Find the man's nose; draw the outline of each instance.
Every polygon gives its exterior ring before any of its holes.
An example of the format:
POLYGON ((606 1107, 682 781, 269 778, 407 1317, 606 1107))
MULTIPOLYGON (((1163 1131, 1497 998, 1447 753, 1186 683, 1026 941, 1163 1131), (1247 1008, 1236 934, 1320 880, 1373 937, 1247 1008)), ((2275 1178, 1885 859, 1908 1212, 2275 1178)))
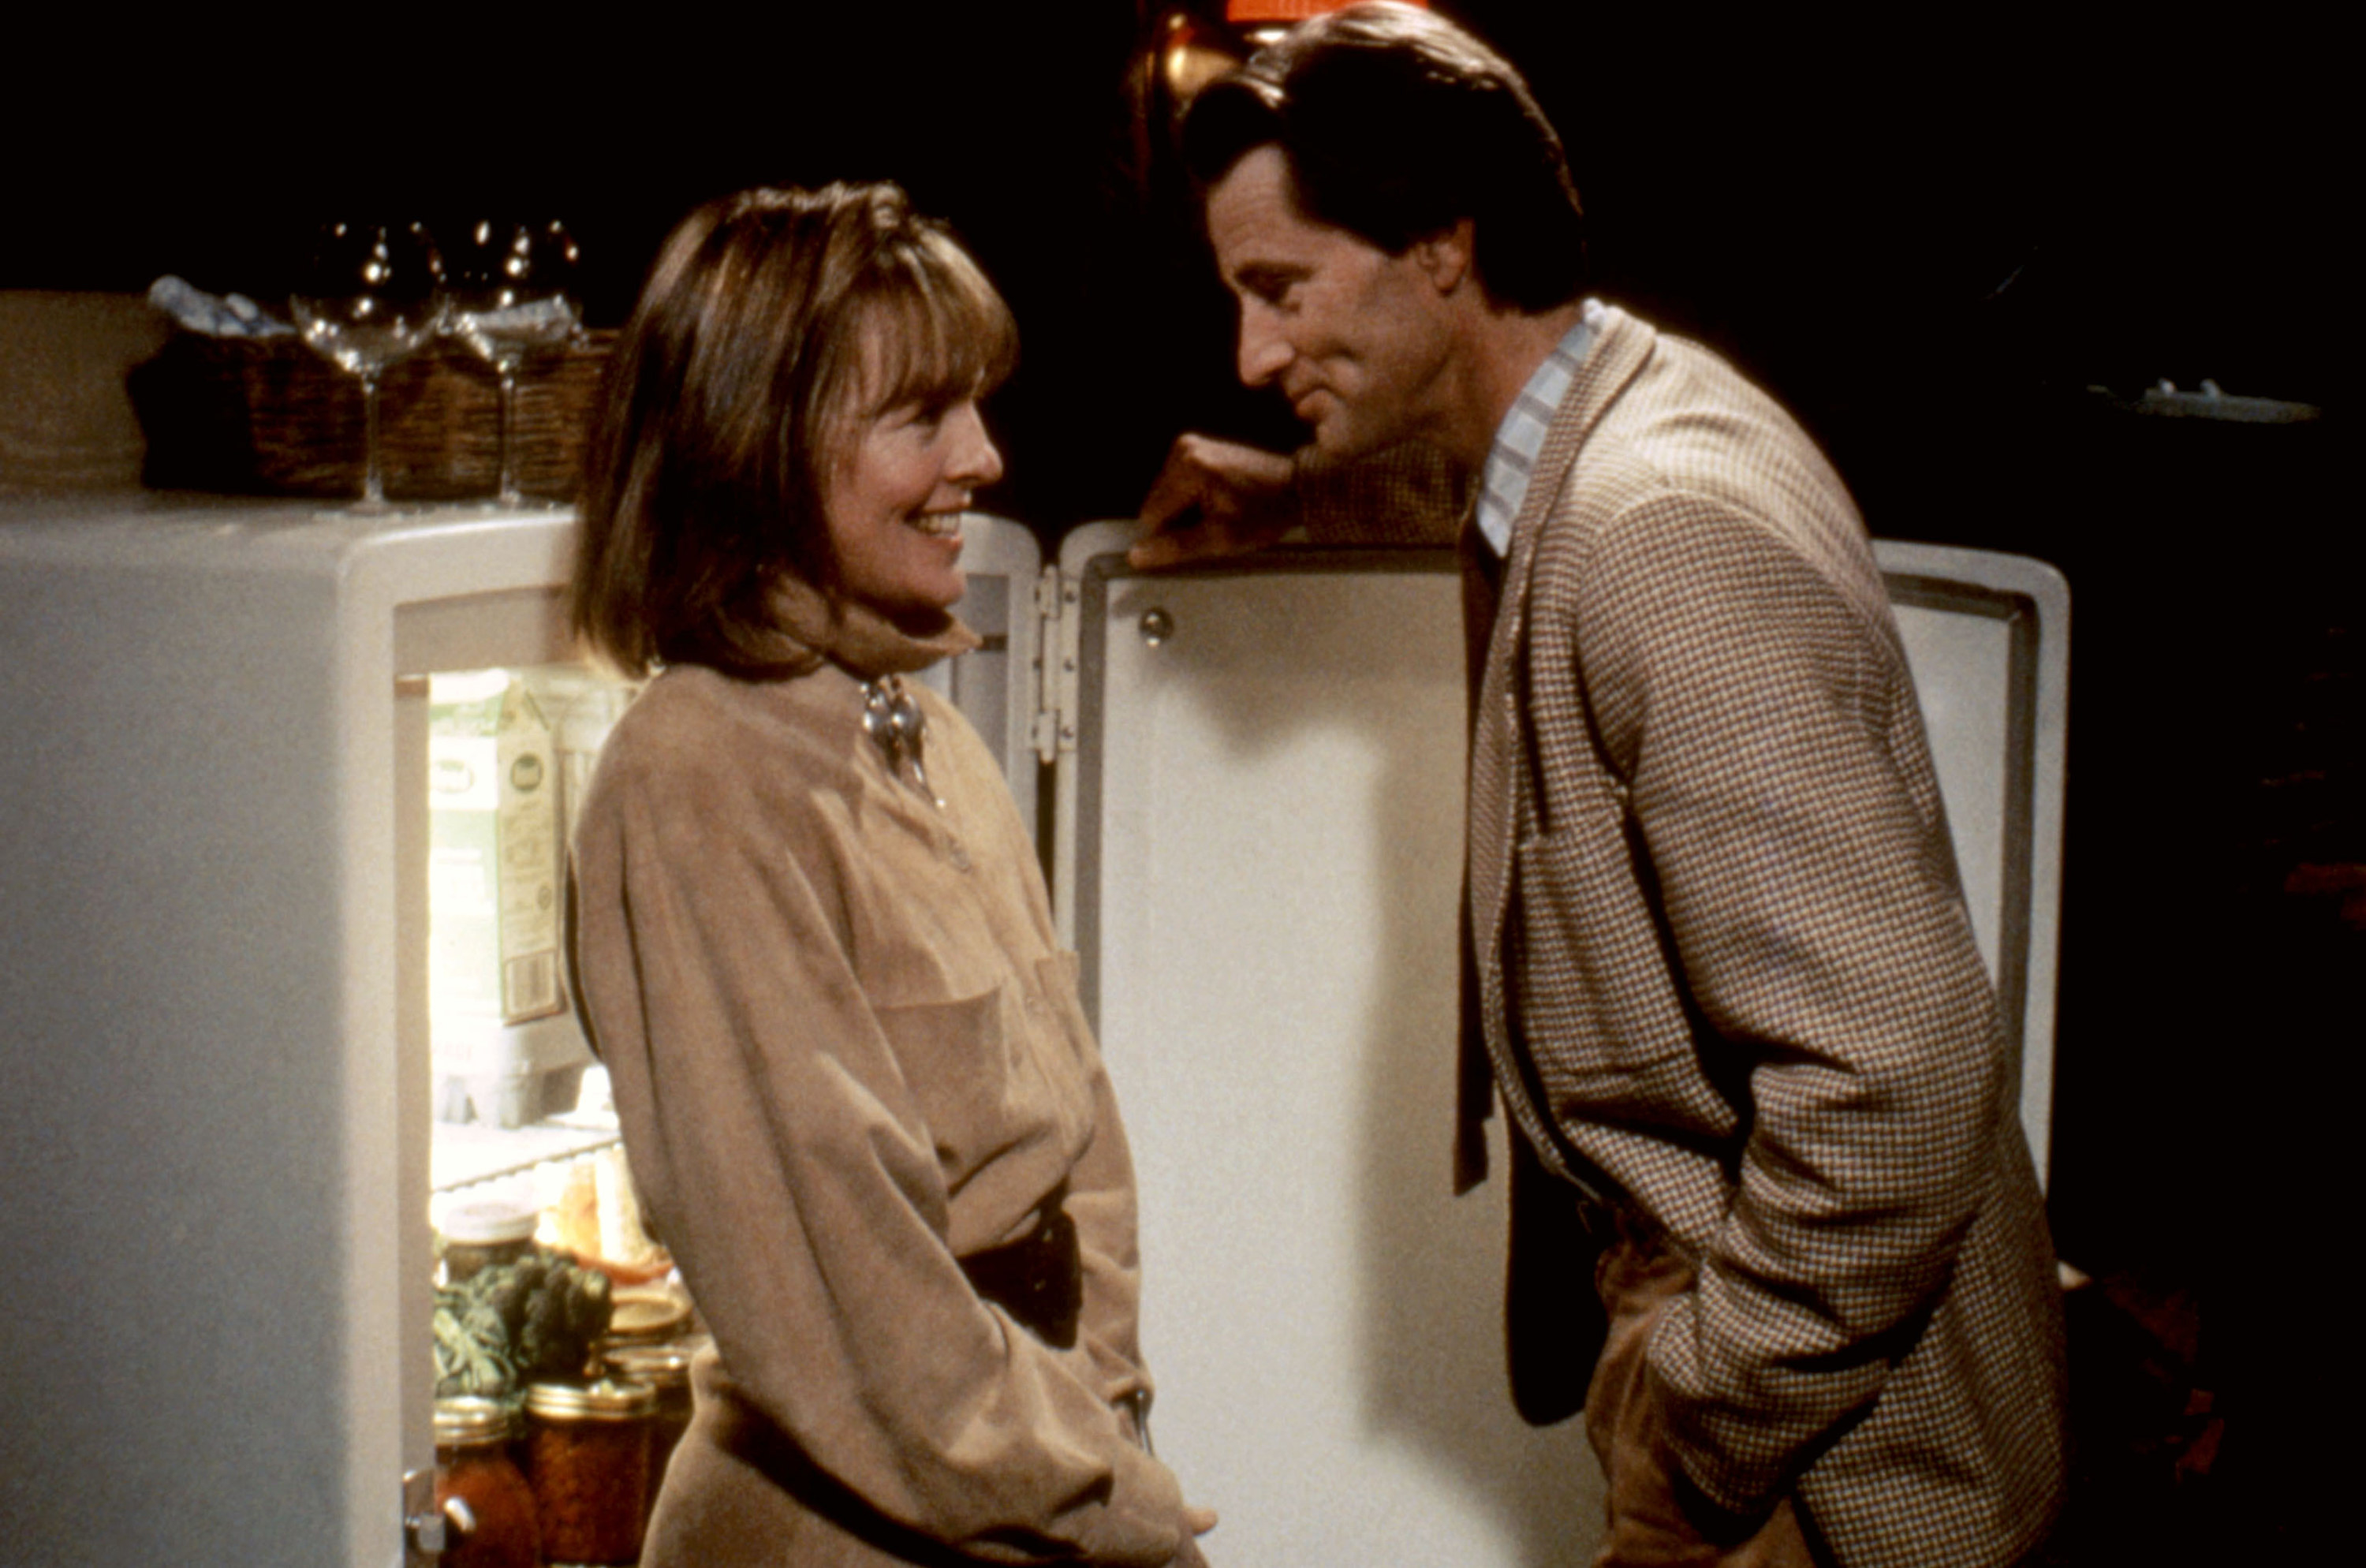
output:
POLYGON ((975 488, 990 485, 1003 477, 1003 459, 985 427, 981 410, 973 400, 959 404, 947 417, 952 423, 953 458, 947 470, 948 477, 965 486, 975 488))
POLYGON ((1276 328, 1269 312, 1246 305, 1241 310, 1236 367, 1240 378, 1245 387, 1260 387, 1275 379, 1291 360, 1292 352, 1285 336, 1276 328))

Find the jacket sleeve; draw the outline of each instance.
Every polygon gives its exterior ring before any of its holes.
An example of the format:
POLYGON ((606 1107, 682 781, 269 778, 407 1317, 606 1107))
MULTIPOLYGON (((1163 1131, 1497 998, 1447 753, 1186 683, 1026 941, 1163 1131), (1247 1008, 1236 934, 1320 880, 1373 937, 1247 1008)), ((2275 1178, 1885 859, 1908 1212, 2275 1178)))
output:
POLYGON ((1451 546, 1455 542, 1469 494, 1469 486, 1439 450, 1418 440, 1400 443, 1371 455, 1342 463, 1301 460, 1296 481, 1301 516, 1310 542, 1319 545, 1377 546, 1451 546))
POLYGON ((947 1242, 949 1198, 939 1159, 899 1066, 910 1045, 975 1051, 1008 999, 995 994, 925 1007, 874 1009, 848 962, 841 892, 742 805, 669 773, 662 787, 629 777, 603 778, 578 838, 578 971, 649 1210, 702 1305, 735 1386, 819 1467, 889 1518, 990 1561, 1166 1564, 1182 1544, 1180 1492, 1173 1476, 1127 1438, 1090 1356, 1049 1348, 975 1296, 947 1242))
POLYGON ((1945 1291, 1956 1251, 1988 1190, 2009 1071, 1991 987, 1974 941, 1903 656, 1876 601, 1845 592, 1768 527, 1721 501, 1664 491, 1635 504, 1600 535, 1586 561, 1578 607, 1583 682, 1606 752, 1621 777, 1698 1032, 1703 1071, 1738 1105, 1740 1150, 1730 1206, 1700 1258, 1696 1290, 1672 1302, 1653 1332, 1649 1360, 1681 1470, 1714 1504, 1752 1516, 1764 1511, 1823 1447, 1866 1410, 1945 1291))

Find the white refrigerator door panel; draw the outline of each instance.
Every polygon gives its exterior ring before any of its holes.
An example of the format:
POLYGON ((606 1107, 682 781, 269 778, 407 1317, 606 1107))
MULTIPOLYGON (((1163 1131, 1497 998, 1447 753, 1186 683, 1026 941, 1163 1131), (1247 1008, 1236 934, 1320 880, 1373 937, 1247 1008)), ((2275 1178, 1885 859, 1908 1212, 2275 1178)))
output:
MULTIPOLYGON (((1191 1495, 1224 1516, 1210 1551, 1237 1561, 1546 1565, 1590 1562, 1600 1518, 1600 1479, 1577 1422, 1535 1432, 1514 1416, 1502 1369, 1503 1222, 1500 1180, 1459 1201, 1449 1192, 1465 706, 1459 579, 1443 553, 1303 554, 1228 570, 1142 578, 1122 567, 1127 525, 1098 525, 1071 536, 1061 552, 1079 619, 1076 749, 1058 768, 1057 889, 1133 1143, 1142 1185, 1145 1348, 1160 1383, 1155 1437, 1191 1495)), ((2024 1116, 2043 1161, 2050 1055, 2067 594, 2051 570, 2025 560, 1885 542, 1879 547, 1925 711, 1982 948, 2025 1046, 2024 1116)))
POLYGON ((1459 1201, 1450 1196, 1459 890, 1462 860, 1463 695, 1458 580, 1435 558, 1427 569, 1116 579, 1087 595, 1085 717, 1080 772, 1089 780, 1077 926, 1103 1043, 1133 1141, 1142 1188, 1145 1349, 1161 1389, 1153 1421, 1160 1454, 1224 1521, 1208 1545, 1219 1562, 1519 1565, 1587 1561, 1600 1512, 1599 1483, 1578 1422, 1538 1432, 1518 1420, 1506 1393, 1500 1344, 1504 1220, 1499 1181, 1459 1201))
POLYGON ((1876 544, 1930 737, 1971 919, 2021 1057, 2021 1117, 2041 1179, 2049 1166, 2067 699, 2069 607, 2067 583, 2053 568, 2026 558, 1883 539, 1876 544))

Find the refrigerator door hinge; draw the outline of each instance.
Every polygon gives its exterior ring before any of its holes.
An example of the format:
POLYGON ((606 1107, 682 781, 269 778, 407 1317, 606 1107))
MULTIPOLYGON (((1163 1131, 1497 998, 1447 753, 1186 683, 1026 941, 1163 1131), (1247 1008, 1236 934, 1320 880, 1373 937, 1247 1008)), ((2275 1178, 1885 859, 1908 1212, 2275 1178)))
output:
POLYGON ((1038 619, 1036 705, 1031 736, 1038 760, 1046 766, 1054 763, 1059 753, 1076 750, 1079 682, 1078 664, 1081 623, 1078 585, 1053 565, 1043 568, 1035 583, 1035 607, 1038 619))
POLYGON ((438 1506, 435 1495, 435 1477, 434 1470, 414 1470, 402 1474, 400 1510, 404 1540, 403 1568, 431 1568, 441 1560, 448 1546, 447 1519, 444 1508, 438 1506))

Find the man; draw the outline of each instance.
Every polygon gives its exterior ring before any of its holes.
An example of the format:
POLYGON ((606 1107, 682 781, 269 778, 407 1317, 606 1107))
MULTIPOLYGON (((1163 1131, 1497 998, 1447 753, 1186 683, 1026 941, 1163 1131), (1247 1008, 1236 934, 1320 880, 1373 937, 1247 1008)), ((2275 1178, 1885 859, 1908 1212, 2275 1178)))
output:
POLYGON ((1605 1563, 2007 1564, 2030 1554, 2059 1509, 2064 1461, 2059 1300, 2041 1196, 2015 1111, 2014 1066, 1964 905, 1918 705, 1868 541, 1842 482, 1787 414, 1712 355, 1583 297, 1579 209, 1558 139, 1509 65, 1425 11, 1369 5, 1305 24, 1194 102, 1183 143, 1221 273, 1239 301, 1239 374, 1285 395, 1313 437, 1294 458, 1186 435, 1145 500, 1141 566, 1257 545, 1301 520, 1318 538, 1395 536, 1478 482, 1460 530, 1474 651, 1466 1050, 1482 1050, 1515 1128, 1509 1324, 1515 1393, 1530 1418, 1560 1418, 1582 1401, 1610 1484, 1605 1563), (1595 1249, 1607 1343, 1594 1359, 1582 1269, 1595 1249))

